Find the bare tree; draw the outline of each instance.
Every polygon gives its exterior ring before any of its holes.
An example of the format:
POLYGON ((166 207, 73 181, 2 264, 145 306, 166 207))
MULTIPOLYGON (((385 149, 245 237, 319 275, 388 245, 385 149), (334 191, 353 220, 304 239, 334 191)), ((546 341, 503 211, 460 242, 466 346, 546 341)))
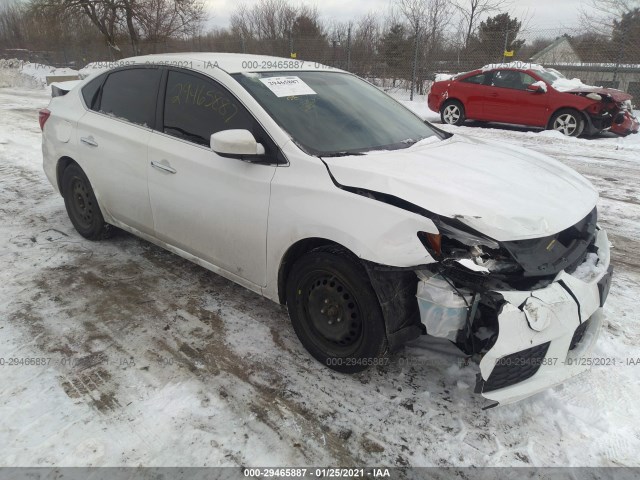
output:
POLYGON ((615 22, 620 20, 625 15, 631 14, 634 10, 640 8, 640 0, 586 0, 585 4, 580 11, 580 20, 583 26, 590 31, 603 35, 611 35, 615 22))
POLYGON ((410 98, 413 99, 414 88, 417 81, 419 91, 422 92, 425 76, 425 72, 419 64, 421 59, 423 65, 427 64, 432 61, 434 51, 442 44, 446 27, 452 20, 452 5, 450 0, 396 0, 395 7, 404 19, 409 23, 413 40, 413 55, 410 98), (422 44, 422 57, 419 51, 422 44))
POLYGON ((140 6, 135 18, 143 38, 148 41, 159 42, 174 37, 196 36, 200 31, 202 21, 204 17, 204 5, 200 2, 175 2, 171 0, 145 0, 140 6))
POLYGON ((463 38, 464 46, 467 47, 470 39, 477 27, 482 17, 488 15, 501 11, 510 5, 509 0, 453 0, 454 6, 461 18, 461 26, 463 33, 463 38))
POLYGON ((232 15, 231 20, 232 27, 242 32, 248 37, 252 37, 261 40, 277 40, 287 37, 292 27, 298 12, 296 8, 289 5, 286 0, 261 0, 250 9, 244 5, 240 5, 232 15))
POLYGON ((307 53, 320 47, 326 35, 325 27, 322 23, 317 8, 308 6, 291 6, 287 0, 261 0, 250 8, 242 4, 238 6, 231 16, 230 23, 232 32, 242 39, 243 44, 249 49, 256 52, 287 56, 291 53, 303 50, 307 53), (306 42, 299 42, 298 45, 293 45, 294 37, 305 37, 306 42))
POLYGON ((407 22, 410 26, 415 37, 426 36, 425 41, 430 42, 442 37, 446 26, 451 22, 452 14, 452 5, 450 0, 396 0, 395 7, 399 13, 407 22))
POLYGON ((204 7, 203 0, 32 0, 30 4, 32 11, 45 15, 56 15, 61 14, 69 18, 80 16, 86 17, 100 33, 105 42, 117 57, 121 57, 122 53, 117 40, 124 35, 128 38, 134 54, 140 54, 140 42, 149 35, 149 40, 156 41, 172 36, 187 35, 193 32, 204 19, 204 7))

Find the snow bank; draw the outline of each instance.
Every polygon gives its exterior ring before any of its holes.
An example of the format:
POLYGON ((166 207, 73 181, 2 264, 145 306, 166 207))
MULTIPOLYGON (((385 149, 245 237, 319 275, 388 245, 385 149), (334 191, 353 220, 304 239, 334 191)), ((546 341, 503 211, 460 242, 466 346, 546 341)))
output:
POLYGON ((25 63, 21 69, 21 73, 31 77, 42 83, 42 85, 47 85, 47 77, 53 76, 64 77, 73 77, 78 75, 78 71, 70 68, 58 68, 47 65, 35 63, 25 63))
POLYGON ((48 76, 73 77, 78 75, 78 71, 70 68, 58 68, 43 64, 26 62, 21 60, 13 59, 0 59, 0 87, 18 87, 39 88, 46 86, 48 76))

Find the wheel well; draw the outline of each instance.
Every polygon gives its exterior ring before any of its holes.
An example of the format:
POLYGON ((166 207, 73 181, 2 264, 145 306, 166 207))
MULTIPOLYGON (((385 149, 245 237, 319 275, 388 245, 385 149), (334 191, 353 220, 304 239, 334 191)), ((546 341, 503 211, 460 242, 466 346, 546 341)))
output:
POLYGON ((559 111, 564 110, 572 110, 576 112, 581 115, 583 119, 587 124, 588 125, 589 120, 587 117, 586 113, 574 107, 569 106, 565 106, 563 107, 558 108, 554 111, 553 111, 549 117, 547 124, 547 129, 551 129, 552 128, 552 124, 551 124, 554 117, 559 111))
POLYGON ((455 102, 459 103, 464 109, 464 105, 462 101, 457 98, 453 97, 450 97, 446 99, 441 103, 440 110, 442 110, 447 103, 451 102, 455 102))
POLYGON ((291 245, 284 255, 279 267, 278 276, 278 295, 279 301, 283 306, 286 302, 286 282, 292 266, 300 257, 311 251, 320 247, 324 247, 333 246, 347 252, 357 258, 353 253, 341 245, 333 241, 327 239, 314 237, 301 240, 291 245))
POLYGON ((77 163, 71 158, 66 156, 60 158, 57 163, 56 168, 56 178, 59 192, 62 194, 62 187, 61 183, 64 170, 71 164, 77 163))

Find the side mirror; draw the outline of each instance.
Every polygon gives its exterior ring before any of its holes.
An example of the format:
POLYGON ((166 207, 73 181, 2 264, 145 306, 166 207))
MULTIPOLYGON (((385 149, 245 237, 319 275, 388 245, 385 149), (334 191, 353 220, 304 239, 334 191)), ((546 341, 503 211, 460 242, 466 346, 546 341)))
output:
POLYGON ((527 90, 536 93, 547 93, 547 88, 545 83, 540 81, 535 83, 534 83, 527 86, 527 90))
POLYGON ((221 156, 226 157, 244 159, 251 160, 251 157, 257 157, 265 155, 265 150, 263 145, 256 142, 255 138, 250 131, 241 129, 225 130, 212 134, 210 138, 210 146, 213 151, 221 156))

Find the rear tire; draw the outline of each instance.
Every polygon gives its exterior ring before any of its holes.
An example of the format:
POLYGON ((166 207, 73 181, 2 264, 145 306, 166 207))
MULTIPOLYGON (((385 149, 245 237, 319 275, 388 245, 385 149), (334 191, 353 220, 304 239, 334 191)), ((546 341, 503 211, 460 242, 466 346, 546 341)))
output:
POLYGON ((560 132, 566 136, 573 137, 577 137, 581 135, 585 128, 585 120, 581 113, 573 109, 561 109, 554 114, 550 121, 549 128, 560 132))
POLYGON ((345 373, 355 373, 364 370, 373 365, 382 365, 387 351, 387 343, 383 317, 378 300, 366 272, 356 259, 346 252, 320 248, 304 255, 295 262, 287 279, 286 290, 287 305, 293 328, 301 342, 313 357, 333 370, 345 373))
POLYGON ((454 100, 447 100, 441 108, 441 122, 447 124, 457 126, 463 125, 466 119, 465 111, 464 107, 460 101, 454 100))
POLYGON ((68 215, 73 225, 80 235, 90 240, 99 240, 107 238, 113 233, 113 227, 105 222, 100 210, 99 206, 91 185, 87 177, 81 168, 77 164, 72 163, 64 170, 61 184, 63 197, 68 215))

